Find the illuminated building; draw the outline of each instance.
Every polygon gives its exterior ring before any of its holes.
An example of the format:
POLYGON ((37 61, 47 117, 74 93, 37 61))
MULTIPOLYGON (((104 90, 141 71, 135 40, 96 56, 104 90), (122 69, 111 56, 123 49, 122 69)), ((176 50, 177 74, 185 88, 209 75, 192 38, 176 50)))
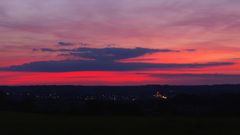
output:
POLYGON ((168 99, 167 97, 162 95, 158 90, 153 96, 156 98, 165 100, 168 99))

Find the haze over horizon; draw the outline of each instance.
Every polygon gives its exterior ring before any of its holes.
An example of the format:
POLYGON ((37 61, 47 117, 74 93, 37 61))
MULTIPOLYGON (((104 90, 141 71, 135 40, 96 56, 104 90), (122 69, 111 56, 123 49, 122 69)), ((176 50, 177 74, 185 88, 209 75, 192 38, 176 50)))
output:
POLYGON ((0 0, 0 85, 134 85, 157 84, 184 85, 219 84, 240 84, 240 11, 240 1, 236 0, 204 0, 200 1, 188 0, 123 0, 119 1, 107 0, 70 0, 23 0, 0 0))

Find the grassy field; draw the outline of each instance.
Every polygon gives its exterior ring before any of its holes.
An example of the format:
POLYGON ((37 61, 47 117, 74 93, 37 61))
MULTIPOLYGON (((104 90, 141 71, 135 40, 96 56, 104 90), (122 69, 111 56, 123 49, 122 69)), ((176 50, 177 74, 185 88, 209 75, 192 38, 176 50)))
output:
POLYGON ((182 135, 240 135, 240 118, 204 118, 182 117, 132 117, 122 116, 116 117, 112 116, 98 117, 97 116, 91 117, 76 116, 50 115, 35 114, 17 113, 12 113, 2 112, 0 115, 0 134, 3 135, 177 135, 175 134, 182 135))

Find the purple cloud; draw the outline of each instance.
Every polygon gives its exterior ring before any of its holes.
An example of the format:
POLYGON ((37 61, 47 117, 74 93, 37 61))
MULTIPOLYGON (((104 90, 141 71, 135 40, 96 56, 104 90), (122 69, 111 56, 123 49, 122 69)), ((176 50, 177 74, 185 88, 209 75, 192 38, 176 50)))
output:
POLYGON ((204 67, 221 66, 232 65, 235 63, 229 62, 221 62, 199 63, 182 64, 168 63, 153 63, 127 62, 129 63, 120 62, 119 60, 134 58, 148 54, 158 53, 175 52, 179 52, 175 50, 163 49, 136 48, 132 48, 134 49, 128 48, 88 48, 66 49, 57 49, 43 48, 38 51, 49 52, 58 52, 66 56, 73 56, 77 58, 84 58, 87 60, 72 60, 50 61, 43 61, 28 63, 21 65, 13 66, 2 68, 0 70, 5 71, 15 71, 38 72, 60 72, 83 71, 129 71, 136 70, 159 69, 168 69, 191 68, 200 68, 204 67))

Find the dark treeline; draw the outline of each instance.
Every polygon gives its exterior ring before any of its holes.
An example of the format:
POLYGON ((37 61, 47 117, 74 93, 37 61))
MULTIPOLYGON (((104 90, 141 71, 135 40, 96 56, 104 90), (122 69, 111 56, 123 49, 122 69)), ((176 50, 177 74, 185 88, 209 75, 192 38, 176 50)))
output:
POLYGON ((189 116, 193 115, 204 116, 208 115, 215 116, 240 116, 240 85, 224 85, 202 86, 165 86, 150 85, 146 86, 123 86, 119 87, 91 86, 36 86, 9 87, 5 86, 0 87, 0 111, 16 111, 27 112, 46 113, 63 114, 86 115, 175 115, 185 115, 189 116))

